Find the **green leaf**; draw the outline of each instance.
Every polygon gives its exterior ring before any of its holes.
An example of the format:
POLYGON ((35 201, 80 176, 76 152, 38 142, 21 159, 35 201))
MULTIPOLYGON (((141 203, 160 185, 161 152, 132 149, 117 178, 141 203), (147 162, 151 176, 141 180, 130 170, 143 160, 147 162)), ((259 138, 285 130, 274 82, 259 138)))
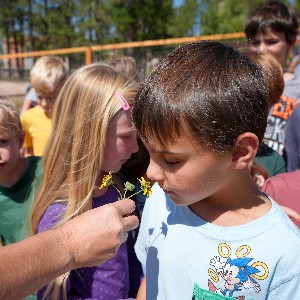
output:
POLYGON ((135 187, 134 185, 127 181, 125 184, 125 186, 126 190, 133 191, 135 187))

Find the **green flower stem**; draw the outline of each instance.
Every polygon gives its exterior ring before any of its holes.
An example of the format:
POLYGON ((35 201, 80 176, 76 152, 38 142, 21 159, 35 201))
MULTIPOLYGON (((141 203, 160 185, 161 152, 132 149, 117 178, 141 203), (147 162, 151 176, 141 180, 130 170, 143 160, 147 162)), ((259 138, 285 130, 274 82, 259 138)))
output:
MULTIPOLYGON (((141 190, 129 196, 128 198, 130 198, 140 193, 141 192, 143 191, 141 190)), ((124 194, 124 196, 125 196, 125 195, 124 194)))
MULTIPOLYGON (((118 192, 120 196, 119 200, 126 198, 125 195, 126 197, 126 192, 129 190, 125 189, 124 196, 122 195, 118 188, 113 185, 112 185, 118 192)), ((140 193, 141 192, 143 191, 141 190, 139 190, 139 191, 129 196, 128 199, 140 193)))
POLYGON ((113 185, 112 185, 117 191, 119 193, 120 197, 118 200, 121 200, 123 197, 121 193, 118 188, 113 185))

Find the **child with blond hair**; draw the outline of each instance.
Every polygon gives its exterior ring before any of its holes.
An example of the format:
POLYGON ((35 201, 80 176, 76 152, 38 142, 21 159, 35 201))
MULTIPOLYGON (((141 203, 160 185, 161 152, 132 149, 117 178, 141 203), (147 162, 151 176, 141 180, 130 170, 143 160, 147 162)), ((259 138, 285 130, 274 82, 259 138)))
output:
MULTIPOLYGON (((118 173, 123 165, 138 149, 136 133, 131 124, 131 110, 137 90, 137 85, 126 77, 107 65, 95 63, 80 68, 69 77, 62 88, 53 111, 53 130, 46 148, 44 159, 44 175, 40 191, 32 209, 31 218, 31 233, 33 234, 61 226, 74 217, 81 214, 87 210, 117 201, 119 194, 114 186, 105 186, 99 189, 105 177, 109 175, 122 192, 123 179, 118 173)), ((124 242, 113 258, 103 264, 90 268, 78 268, 56 279, 45 288, 38 292, 38 299, 59 299, 63 297, 67 299, 104 299, 108 300, 125 299, 131 296, 129 282, 131 262, 129 262, 127 246, 124 242)))
POLYGON ((28 228, 28 217, 29 211, 34 195, 34 187, 41 175, 42 169, 40 158, 36 157, 24 158, 20 156, 20 149, 22 148, 24 137, 19 117, 19 113, 15 105, 12 101, 4 100, 0 100, 0 232, 1 244, 6 245, 11 244, 22 240, 27 236, 28 228))
POLYGON ((44 151, 45 146, 49 138, 52 126, 51 115, 51 111, 60 90, 67 77, 67 70, 61 59, 53 56, 43 56, 37 60, 30 72, 30 80, 36 94, 38 105, 24 112, 21 117, 22 126, 25 133, 25 137, 23 151, 24 156, 28 156, 33 155, 38 156, 42 156, 44 151))

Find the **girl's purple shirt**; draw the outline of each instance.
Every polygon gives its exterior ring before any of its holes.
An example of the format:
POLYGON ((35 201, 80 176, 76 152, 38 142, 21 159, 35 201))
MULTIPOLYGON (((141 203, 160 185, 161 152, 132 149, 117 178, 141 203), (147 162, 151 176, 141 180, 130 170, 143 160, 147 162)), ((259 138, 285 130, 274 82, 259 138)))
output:
MULTIPOLYGON (((125 243, 120 246, 120 247, 116 255, 112 258, 103 264, 88 268, 80 268, 71 271, 67 284, 67 289, 68 299, 103 299, 107 300, 126 299, 129 297, 129 267, 127 247, 133 248, 133 245, 129 245, 125 243)), ((54 203, 48 207, 40 221, 38 228, 38 232, 41 232, 51 228, 56 224, 66 208, 66 204, 62 203, 54 203)), ((107 192, 102 196, 93 198, 93 208, 99 207, 103 205, 117 201, 119 195, 115 188, 110 186, 107 192)), ((142 276, 140 270, 134 270, 132 275, 136 277, 134 281, 139 281, 142 276)), ((37 298, 41 300, 45 287, 37 292, 37 298)))

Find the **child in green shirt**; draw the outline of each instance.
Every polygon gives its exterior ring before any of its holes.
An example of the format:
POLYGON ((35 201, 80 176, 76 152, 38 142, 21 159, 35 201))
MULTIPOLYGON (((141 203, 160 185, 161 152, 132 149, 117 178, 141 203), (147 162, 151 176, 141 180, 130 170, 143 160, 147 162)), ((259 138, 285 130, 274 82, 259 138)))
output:
POLYGON ((24 139, 24 135, 20 121, 19 114, 14 103, 6 100, 0 100, 0 236, 2 245, 8 245, 19 241, 25 238, 27 234, 27 221, 29 208, 34 197, 34 191, 33 187, 41 176, 41 162, 40 157, 32 157, 24 158, 20 156, 20 150, 22 147, 24 139))

